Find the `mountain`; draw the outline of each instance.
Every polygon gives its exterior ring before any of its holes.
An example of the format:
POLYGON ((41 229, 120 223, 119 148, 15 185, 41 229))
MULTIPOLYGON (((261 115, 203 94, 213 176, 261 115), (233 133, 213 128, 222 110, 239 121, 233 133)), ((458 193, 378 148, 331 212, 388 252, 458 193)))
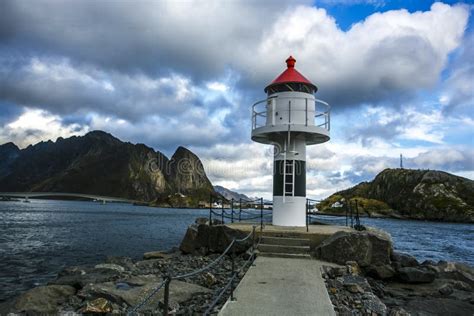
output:
POLYGON ((240 201, 238 200, 242 199, 242 201, 248 201, 253 200, 244 194, 238 193, 234 191, 232 191, 224 187, 217 185, 213 187, 215 191, 226 199, 229 200, 234 199, 234 201, 240 201))
POLYGON ((82 136, 74 136, 66 139, 58 138, 56 142, 48 141, 29 146, 21 151, 11 143, 0 146, 0 191, 19 192, 34 191, 84 193, 124 198, 175 206, 196 206, 201 201, 209 201, 209 194, 215 194, 198 157, 184 147, 179 147, 170 160, 164 154, 142 144, 133 144, 121 141, 110 134, 100 131, 94 131, 82 136), (179 195, 178 200, 172 198, 179 195))
POLYGON ((457 222, 474 222, 474 181, 444 172, 431 170, 391 169, 386 169, 375 177, 374 181, 361 183, 349 189, 337 192, 321 202, 318 207, 320 211, 330 213, 344 213, 344 208, 333 207, 335 202, 354 201, 358 199, 359 209, 370 216, 382 215, 405 218, 457 222))

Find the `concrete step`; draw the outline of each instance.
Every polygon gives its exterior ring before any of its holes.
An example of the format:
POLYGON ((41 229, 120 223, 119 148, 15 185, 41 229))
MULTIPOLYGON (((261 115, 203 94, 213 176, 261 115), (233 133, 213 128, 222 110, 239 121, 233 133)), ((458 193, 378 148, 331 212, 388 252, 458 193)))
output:
POLYGON ((312 258, 310 254, 298 254, 280 253, 265 252, 261 252, 257 255, 259 256, 266 257, 285 258, 307 259, 311 259, 312 258))
POLYGON ((258 250, 261 252, 279 253, 296 254, 305 254, 309 253, 311 247, 307 246, 292 246, 280 245, 266 244, 262 243, 258 246, 258 250))
POLYGON ((276 237, 262 236, 262 243, 272 245, 296 246, 309 246, 310 244, 310 239, 294 238, 276 237))

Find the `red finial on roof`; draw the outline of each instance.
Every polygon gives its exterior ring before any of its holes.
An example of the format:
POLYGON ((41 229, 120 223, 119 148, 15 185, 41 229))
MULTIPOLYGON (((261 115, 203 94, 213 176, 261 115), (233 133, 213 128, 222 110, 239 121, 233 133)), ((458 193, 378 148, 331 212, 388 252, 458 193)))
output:
POLYGON ((288 58, 287 60, 286 58, 286 63, 288 68, 294 68, 296 62, 296 58, 295 60, 294 57, 290 55, 288 58))
POLYGON ((267 92, 268 88, 275 85, 287 83, 302 83, 307 85, 313 88, 315 93, 317 87, 313 84, 306 78, 294 68, 296 60, 293 56, 290 56, 286 59, 287 69, 282 73, 275 79, 265 88, 265 92, 267 92))

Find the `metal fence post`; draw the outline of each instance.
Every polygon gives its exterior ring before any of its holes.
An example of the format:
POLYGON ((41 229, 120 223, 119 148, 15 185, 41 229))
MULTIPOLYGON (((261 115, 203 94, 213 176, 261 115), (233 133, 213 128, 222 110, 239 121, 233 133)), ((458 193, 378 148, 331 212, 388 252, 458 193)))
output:
POLYGON ((310 200, 306 199, 306 224, 307 232, 309 232, 309 201, 310 200))
POLYGON ((263 229, 263 198, 260 198, 260 209, 261 225, 261 232, 263 229))
POLYGON ((348 224, 348 203, 346 198, 345 209, 345 221, 346 225, 345 225, 347 228, 348 224))
POLYGON ((352 204, 351 201, 349 204, 350 208, 350 212, 351 224, 352 229, 353 227, 353 215, 352 204))
POLYGON ((212 194, 210 194, 209 209, 209 226, 212 226, 212 194))
POLYGON ((166 276, 164 294, 164 306, 163 315, 168 316, 169 306, 169 294, 171 278, 172 277, 166 276))
POLYGON ((221 204, 222 202, 221 207, 221 219, 223 225, 224 223, 224 201, 225 200, 221 199, 221 204))
POLYGON ((242 200, 240 197, 239 202, 239 222, 241 222, 241 218, 242 206, 242 200))
POLYGON ((231 223, 234 223, 234 200, 232 197, 231 202, 231 223))
POLYGON ((231 297, 231 301, 234 301, 234 282, 235 266, 235 238, 234 240, 234 244, 232 245, 231 262, 232 269, 231 276, 231 281, 230 287, 231 293, 230 299, 231 297))
POLYGON ((256 241, 256 227, 254 224, 252 227, 252 259, 252 266, 255 266, 255 255, 256 245, 255 247, 256 241))

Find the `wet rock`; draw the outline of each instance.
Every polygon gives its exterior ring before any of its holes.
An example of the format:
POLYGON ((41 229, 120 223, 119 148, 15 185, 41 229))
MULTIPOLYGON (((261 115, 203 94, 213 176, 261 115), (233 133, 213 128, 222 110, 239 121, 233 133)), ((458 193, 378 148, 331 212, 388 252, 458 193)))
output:
POLYGON ((410 255, 403 253, 394 251, 391 256, 391 260, 394 262, 399 263, 397 264, 401 267, 415 267, 419 266, 419 263, 416 258, 410 255))
POLYGON ((99 264, 94 267, 96 269, 107 269, 114 270, 120 273, 125 272, 125 268, 119 265, 110 263, 102 263, 104 264, 99 264))
POLYGON ((73 295, 76 293, 76 289, 70 286, 64 285, 48 285, 46 286, 40 286, 32 289, 22 294, 16 301, 14 307, 15 311, 31 313, 56 313, 60 305, 67 301, 68 297, 73 295))
POLYGON ((107 299, 103 298, 97 298, 97 299, 90 301, 87 302, 85 307, 80 310, 81 313, 109 313, 113 311, 112 305, 107 299))
POLYGON ((346 232, 341 231, 336 233, 322 242, 315 250, 315 256, 319 259, 344 265, 346 261, 356 261, 360 267, 365 267, 371 265, 381 265, 390 263, 390 255, 392 251, 392 242, 389 235, 379 232, 372 231, 354 232, 346 232))
POLYGON ((410 315, 406 310, 401 307, 394 307, 396 308, 392 308, 389 313, 388 316, 410 316, 410 315))
POLYGON ((394 270, 390 265, 386 264, 386 265, 375 266, 373 265, 369 266, 366 270, 366 274, 371 277, 382 280, 388 279, 392 278, 395 274, 394 270))
POLYGON ((187 229, 187 230, 183 239, 181 242, 180 246, 180 250, 184 253, 195 253, 198 246, 198 242, 197 240, 198 234, 198 230, 197 226, 193 225, 190 225, 187 229))
POLYGON ((411 283, 415 284, 420 283, 429 283, 433 282, 436 276, 436 274, 432 271, 424 269, 411 267, 404 267, 406 268, 402 268, 398 269, 397 274, 397 278, 402 281, 407 283, 411 283))
POLYGON ((162 251, 151 251, 153 252, 148 252, 144 253, 143 258, 144 260, 155 259, 168 259, 172 257, 172 254, 162 251))

